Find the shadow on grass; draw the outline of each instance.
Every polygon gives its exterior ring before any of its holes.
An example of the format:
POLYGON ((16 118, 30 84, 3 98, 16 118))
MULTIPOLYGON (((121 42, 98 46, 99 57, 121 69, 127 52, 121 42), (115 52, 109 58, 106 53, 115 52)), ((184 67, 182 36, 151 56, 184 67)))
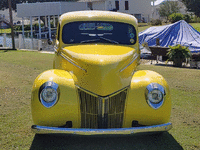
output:
POLYGON ((87 136, 80 136, 58 135, 38 135, 36 134, 31 145, 30 150, 46 150, 44 149, 52 150, 56 149, 69 150, 101 150, 131 150, 135 149, 140 150, 167 150, 172 149, 179 150, 183 150, 183 149, 179 143, 174 139, 172 135, 167 132, 164 133, 159 135, 149 135, 121 136, 113 137, 115 136, 109 137, 110 136, 105 137, 103 136, 99 137, 87 136))
POLYGON ((17 51, 17 49, 1 49, 0 47, 0 53, 4 52, 13 51, 17 51))

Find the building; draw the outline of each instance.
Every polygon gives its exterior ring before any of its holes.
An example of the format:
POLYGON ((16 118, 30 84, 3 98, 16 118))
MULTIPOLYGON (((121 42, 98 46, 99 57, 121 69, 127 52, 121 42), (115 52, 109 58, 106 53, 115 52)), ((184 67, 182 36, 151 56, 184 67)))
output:
POLYGON ((99 10, 116 11, 125 13, 133 15, 137 18, 140 23, 142 21, 149 22, 152 14, 152 10, 151 1, 153 0, 144 0, 140 1, 136 0, 81 0, 77 2, 54 2, 34 3, 27 3, 17 4, 17 16, 20 17, 26 17, 43 15, 47 16, 48 15, 60 15, 64 13, 72 11, 87 10, 99 10))
POLYGON ((136 0, 81 0, 78 2, 82 2, 87 3, 87 8, 88 8, 92 10, 103 10, 116 11, 125 13, 133 15, 137 18, 139 22, 145 21, 143 22, 149 22, 151 17, 152 12, 152 8, 151 3, 152 0, 140 0, 142 1, 136 0))

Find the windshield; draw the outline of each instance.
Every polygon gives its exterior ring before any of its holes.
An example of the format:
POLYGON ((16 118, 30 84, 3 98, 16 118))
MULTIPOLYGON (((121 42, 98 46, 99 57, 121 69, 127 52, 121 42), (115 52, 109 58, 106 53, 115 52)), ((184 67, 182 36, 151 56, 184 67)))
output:
POLYGON ((82 21, 80 22, 75 22, 69 23, 64 25, 62 32, 62 39, 65 44, 85 43, 107 43, 120 44, 131 45, 135 44, 137 39, 136 32, 135 28, 132 25, 124 23, 117 22, 93 21, 82 21))

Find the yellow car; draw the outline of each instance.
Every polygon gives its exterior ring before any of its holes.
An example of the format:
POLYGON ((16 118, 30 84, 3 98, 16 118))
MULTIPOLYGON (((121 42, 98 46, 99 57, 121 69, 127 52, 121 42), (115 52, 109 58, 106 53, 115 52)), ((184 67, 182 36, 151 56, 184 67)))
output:
POLYGON ((137 21, 134 16, 117 12, 103 11, 78 11, 76 12, 71 12, 61 15, 58 25, 55 47, 55 56, 52 70, 48 70, 39 75, 36 79, 33 85, 31 102, 32 116, 34 124, 31 129, 38 134, 59 133, 85 135, 95 135, 128 134, 132 134, 150 132, 160 132, 167 131, 172 128, 172 124, 169 122, 171 110, 171 101, 169 88, 167 83, 161 75, 155 72, 147 70, 136 70, 140 60, 140 53, 138 41, 138 29, 137 21))

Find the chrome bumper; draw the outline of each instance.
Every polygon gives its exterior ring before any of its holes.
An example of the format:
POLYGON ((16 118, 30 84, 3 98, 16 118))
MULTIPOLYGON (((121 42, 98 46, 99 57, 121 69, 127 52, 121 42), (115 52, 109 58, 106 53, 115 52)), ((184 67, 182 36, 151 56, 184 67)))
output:
POLYGON ((33 132, 39 134, 63 134, 80 135, 128 135, 140 133, 145 133, 162 132, 167 131, 171 129, 172 127, 172 123, 168 123, 164 124, 150 126, 140 127, 125 128, 121 128, 103 129, 94 129, 76 128, 69 128, 51 127, 34 125, 31 127, 33 132))

